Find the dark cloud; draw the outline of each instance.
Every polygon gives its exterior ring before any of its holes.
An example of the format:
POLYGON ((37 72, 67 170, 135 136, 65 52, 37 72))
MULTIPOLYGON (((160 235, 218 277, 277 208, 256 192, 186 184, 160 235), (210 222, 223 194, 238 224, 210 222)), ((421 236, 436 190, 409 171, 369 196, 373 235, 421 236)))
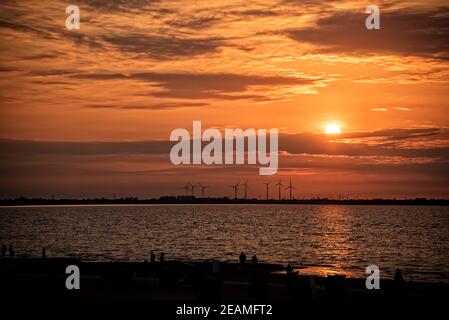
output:
POLYGON ((162 1, 156 0, 81 0, 77 2, 86 6, 91 10, 99 11, 104 12, 132 12, 136 10, 154 10, 156 6, 153 5, 158 4, 162 1))
POLYGON ((63 40, 69 39, 69 40, 73 41, 76 46, 80 46, 82 45, 87 46, 91 49, 104 49, 103 42, 102 44, 101 39, 91 34, 86 34, 79 32, 73 32, 69 30, 64 29, 60 29, 62 30, 60 36, 63 40))
POLYGON ((212 99, 233 101, 234 100, 241 100, 264 101, 269 101, 270 98, 262 95, 248 94, 226 94, 213 92, 203 91, 179 90, 168 90, 170 91, 155 92, 148 94, 151 96, 161 98, 172 98, 197 100, 198 99, 212 99))
POLYGON ((61 69, 53 68, 50 68, 46 69, 35 69, 31 71, 27 72, 27 75, 32 76, 44 77, 49 76, 65 76, 73 74, 77 73, 76 72, 76 71, 72 69, 61 69))
POLYGON ((279 13, 273 10, 269 9, 250 9, 246 10, 243 10, 227 11, 226 14, 230 14, 235 15, 241 17, 272 17, 280 15, 279 13))
POLYGON ((19 71, 13 68, 9 67, 0 66, 0 72, 10 72, 19 71))
MULTIPOLYGON (((431 141, 438 138, 449 142, 448 131, 436 128, 426 129, 397 129, 368 132, 361 132, 341 134, 337 139, 328 135, 311 133, 295 134, 279 134, 279 149, 290 154, 302 155, 301 154, 333 156, 368 157, 372 156, 414 158, 423 158, 445 160, 449 160, 449 146, 414 146, 413 142, 431 141), (398 143, 406 140, 411 143, 407 148, 398 143), (352 142, 341 142, 347 139, 357 139, 352 142), (366 138, 369 143, 362 140, 366 138)), ((173 142, 168 141, 142 141, 120 142, 62 142, 40 141, 0 140, 0 148, 4 154, 17 154, 22 155, 45 154, 86 155, 113 154, 157 154, 164 153, 168 154, 173 142)))
POLYGON ((100 104, 96 104, 87 106, 91 108, 104 109, 114 109, 137 110, 174 110, 176 109, 187 108, 204 107, 209 105, 208 103, 194 102, 196 103, 186 102, 169 102, 165 103, 155 103, 151 104, 133 105, 128 105, 124 106, 120 105, 100 104))
POLYGON ((177 36, 161 36, 142 34, 118 34, 114 35, 107 35, 103 36, 103 40, 124 52, 137 54, 137 55, 157 60, 166 60, 188 58, 207 53, 216 52, 220 47, 225 45, 225 42, 223 38, 184 38, 177 36))
POLYGON ((71 75, 79 79, 104 80, 113 80, 130 79, 147 82, 162 90, 149 93, 150 96, 169 98, 194 99, 212 99, 235 100, 244 99, 265 100, 269 98, 256 94, 241 94, 253 86, 279 86, 290 85, 288 86, 312 85, 316 84, 320 79, 297 78, 293 77, 244 75, 228 73, 166 73, 144 72, 127 75, 114 73, 115 74, 98 73, 71 75))
POLYGON ((199 16, 201 17, 196 17, 178 18, 174 20, 170 20, 166 23, 170 26, 177 28, 186 28, 196 30, 205 29, 210 27, 220 21, 219 17, 213 16, 199 16))
POLYGON ((281 170, 290 171, 297 169, 310 169, 310 171, 318 173, 323 173, 327 171, 352 172, 356 172, 366 174, 386 175, 391 177, 399 175, 416 173, 421 174, 439 176, 444 180, 449 187, 449 179, 441 175, 449 169, 449 162, 435 158, 434 161, 414 161, 414 159, 394 158, 378 156, 356 157, 315 156, 307 155, 295 155, 281 158, 281 170))
POLYGON ((172 90, 195 90, 208 91, 237 92, 244 91, 251 86, 295 85, 315 84, 315 80, 305 78, 301 78, 278 76, 268 76, 246 75, 227 73, 150 73, 136 73, 132 75, 132 78, 140 80, 159 83, 161 87, 172 90))
POLYGON ((32 33, 44 39, 55 39, 53 33, 48 30, 46 30, 43 28, 32 26, 29 24, 22 23, 20 20, 10 21, 4 19, 0 19, 0 28, 7 29, 18 32, 32 33))
POLYGON ((394 140, 398 140, 414 138, 425 137, 432 136, 440 134, 442 130, 439 128, 432 128, 415 128, 405 129, 401 128, 397 129, 388 129, 380 130, 369 132, 352 132, 343 134, 344 138, 367 138, 376 137, 391 141, 394 140))
POLYGON ((322 52, 336 52, 360 54, 385 53, 442 58, 449 58, 449 7, 443 7, 427 11, 407 10, 383 11, 381 6, 380 24, 381 22, 381 30, 367 30, 365 26, 365 19, 369 16, 362 11, 338 11, 331 15, 318 20, 316 27, 301 28, 287 31, 288 36, 297 41, 311 43, 320 47, 315 50, 322 52))
POLYGON ((35 54, 29 54, 21 56, 21 59, 28 60, 34 60, 49 59, 53 59, 58 57, 60 53, 39 53, 35 54))
POLYGON ((396 157, 413 158, 417 157, 434 158, 449 160, 449 147, 439 145, 423 147, 416 144, 416 142, 429 141, 440 138, 449 143, 447 132, 437 128, 426 128, 422 129, 399 129, 383 130, 368 132, 363 132, 345 133, 332 138, 324 134, 298 134, 286 135, 282 137, 279 143, 281 149, 292 154, 342 155, 343 156, 377 156, 396 157), (403 146, 404 140, 410 144, 406 147, 403 146))
POLYGON ((91 155, 144 154, 153 154, 164 153, 169 154, 170 146, 167 141, 141 141, 119 142, 67 142, 45 141, 11 140, 2 140, 0 142, 2 152, 6 155, 11 155, 29 157, 37 155, 91 155))

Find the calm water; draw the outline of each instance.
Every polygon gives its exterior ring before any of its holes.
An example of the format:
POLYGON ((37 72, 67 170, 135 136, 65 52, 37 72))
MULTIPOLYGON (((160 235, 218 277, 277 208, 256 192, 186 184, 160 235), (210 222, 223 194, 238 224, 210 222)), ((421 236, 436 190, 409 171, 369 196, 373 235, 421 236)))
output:
POLYGON ((370 263, 380 266, 382 276, 391 277, 396 267, 402 268, 407 279, 449 282, 449 207, 363 206, 348 206, 216 205, 178 206, 162 205, 157 206, 72 206, 50 207, 16 207, 0 208, 0 242, 14 244, 17 256, 40 256, 42 246, 46 247, 48 256, 77 257, 91 261, 117 260, 124 261, 141 261, 148 258, 150 250, 165 251, 167 259, 201 260, 214 259, 225 261, 237 261, 239 252, 244 249, 249 259, 255 251, 260 262, 289 263, 304 267, 303 273, 315 274, 343 273, 349 276, 363 277, 365 269, 370 263))

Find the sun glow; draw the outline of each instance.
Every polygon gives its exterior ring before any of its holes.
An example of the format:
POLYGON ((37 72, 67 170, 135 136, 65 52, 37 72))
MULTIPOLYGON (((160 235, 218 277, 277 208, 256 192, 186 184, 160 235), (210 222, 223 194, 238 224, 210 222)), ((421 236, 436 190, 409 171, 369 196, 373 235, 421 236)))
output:
POLYGON ((337 134, 341 133, 341 129, 339 125, 335 124, 329 124, 325 126, 325 133, 328 134, 337 134))

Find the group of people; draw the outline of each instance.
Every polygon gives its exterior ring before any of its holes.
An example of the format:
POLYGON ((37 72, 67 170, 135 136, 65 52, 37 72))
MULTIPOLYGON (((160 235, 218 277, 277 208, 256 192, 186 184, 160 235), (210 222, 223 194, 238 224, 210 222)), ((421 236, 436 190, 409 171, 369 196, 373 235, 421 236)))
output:
MULTIPOLYGON (((2 258, 5 259, 6 257, 6 253, 9 252, 9 258, 13 258, 15 253, 12 245, 10 245, 8 249, 5 244, 3 244, 1 249, 2 253, 2 258)), ((246 254, 242 251, 239 257, 240 263, 243 267, 246 263, 246 254)), ((153 250, 151 250, 150 257, 150 262, 153 263, 156 261, 156 256, 153 250)), ((257 264, 258 260, 256 254, 254 254, 251 260, 252 264, 257 264)), ((164 258, 165 256, 164 252, 161 252, 159 256, 159 260, 161 263, 164 262, 164 258)), ((46 256, 46 249, 44 246, 42 249, 42 257, 45 258, 46 256)))
MULTIPOLYGON (((242 266, 243 267, 246 263, 246 254, 242 251, 239 257, 240 263, 242 266)), ((150 255, 150 261, 151 263, 155 263, 156 260, 156 256, 153 250, 151 250, 150 255)), ((251 261, 254 265, 258 263, 258 259, 255 253, 252 257, 251 261)), ((164 252, 161 252, 159 256, 159 262, 163 263, 165 255, 164 252)), ((147 260, 144 261, 147 262, 147 260)))
MULTIPOLYGON (((6 257, 6 253, 9 252, 9 257, 12 258, 14 257, 15 253, 15 252, 12 245, 8 246, 10 247, 8 249, 5 244, 3 244, 1 249, 2 255, 2 259, 5 259, 6 257)), ((44 246, 42 249, 42 258, 46 258, 46 249, 44 246)))
MULTIPOLYGON (((153 263, 155 262, 156 258, 156 256, 153 250, 151 250, 150 257, 150 262, 153 263)), ((159 260, 162 264, 164 261, 164 256, 165 256, 164 252, 161 252, 159 256, 159 260)), ((146 263, 146 260, 145 261, 146 263)))
MULTIPOLYGON (((242 251, 239 257, 240 263, 242 267, 246 264, 246 254, 242 251)), ((257 264, 258 262, 258 260, 256 254, 254 254, 251 260, 252 264, 257 264)))
POLYGON ((2 246, 1 252, 2 250, 2 258, 5 259, 6 257, 6 253, 8 250, 9 254, 9 257, 12 258, 13 258, 15 253, 12 245, 8 246, 10 247, 8 249, 4 243, 2 246))

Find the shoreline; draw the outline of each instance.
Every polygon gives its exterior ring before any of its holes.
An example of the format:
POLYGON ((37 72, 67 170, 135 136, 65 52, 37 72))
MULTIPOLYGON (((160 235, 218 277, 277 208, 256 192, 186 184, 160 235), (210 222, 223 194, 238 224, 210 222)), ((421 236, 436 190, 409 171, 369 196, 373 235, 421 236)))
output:
POLYGON ((53 206, 76 205, 241 205, 336 205, 365 205, 374 206, 378 205, 399 206, 449 206, 449 199, 428 199, 424 198, 406 199, 325 199, 327 198, 288 200, 277 200, 271 199, 267 200, 249 199, 211 198, 205 198, 183 197, 163 197, 156 199, 141 199, 130 197, 131 198, 109 199, 104 198, 82 199, 54 199, 34 198, 0 199, 0 207, 15 207, 38 206, 53 206))
MULTIPOLYGON (((3 260, 0 259, 0 266, 12 262, 12 264, 25 265, 29 266, 48 263, 50 264, 71 263, 88 266, 89 270, 96 269, 100 270, 103 266, 120 266, 133 269, 138 268, 142 265, 161 265, 158 260, 153 263, 146 260, 105 260, 85 259, 67 256, 42 258, 37 256, 19 256, 12 258, 7 257, 3 260)), ((356 274, 350 270, 345 271, 341 269, 337 270, 331 265, 301 264, 290 262, 280 263, 282 262, 257 262, 257 270, 266 271, 281 277, 287 275, 287 265, 291 265, 296 274, 306 277, 324 278, 334 276, 343 276, 347 279, 359 281, 365 280, 364 274, 356 274)), ((222 260, 210 258, 200 259, 182 259, 172 258, 164 262, 164 266, 175 267, 189 265, 201 268, 203 270, 210 271, 213 262, 218 262, 220 266, 227 269, 236 270, 240 267, 240 263, 235 260, 222 260)), ((432 284, 444 284, 449 285, 449 274, 447 279, 412 279, 410 275, 405 274, 405 280, 411 283, 432 284)), ((248 260, 245 265, 250 268, 254 265, 248 260)), ((385 280, 393 280, 393 275, 385 277, 385 280)))
MULTIPOLYGON (((72 264, 79 266, 83 271, 83 276, 89 276, 103 274, 105 270, 114 269, 128 270, 135 275, 155 275, 163 269, 177 270, 182 271, 195 269, 195 270, 205 274, 219 274, 227 276, 234 276, 239 277, 241 272, 258 272, 265 273, 271 278, 278 280, 288 277, 287 269, 287 265, 275 263, 260 263, 255 264, 248 262, 243 266, 237 262, 226 262, 215 260, 169 260, 162 262, 157 261, 153 262, 144 261, 140 262, 136 261, 84 261, 78 258, 63 257, 45 258, 29 257, 25 258, 19 257, 0 259, 0 271, 4 272, 6 268, 13 267, 19 273, 35 275, 46 274, 50 269, 55 270, 54 267, 59 267, 72 264), (213 262, 218 262, 219 264, 217 273, 213 271, 213 262)), ((350 277, 337 272, 327 275, 323 275, 302 273, 301 269, 309 268, 314 266, 304 266, 292 265, 295 275, 307 278, 322 279, 335 277, 344 277, 347 281, 354 282, 365 282, 366 278, 350 277)), ((449 287, 449 282, 441 281, 432 281, 406 280, 403 281, 413 285, 424 286, 440 285, 449 287)), ((380 280, 386 283, 395 281, 392 279, 386 278, 380 280)))
MULTIPOLYGON (((134 269, 139 268, 143 265, 148 266, 159 266, 176 267, 191 265, 203 270, 212 269, 213 262, 218 262, 220 267, 224 267, 227 270, 236 270, 240 268, 240 263, 234 260, 202 259, 170 259, 165 261, 161 264, 158 260, 154 262, 133 260, 87 260, 75 257, 45 257, 45 258, 33 256, 16 256, 12 258, 7 257, 0 260, 0 266, 9 264, 29 267, 34 265, 71 263, 88 266, 89 270, 96 269, 100 270, 103 266, 111 266, 124 267, 134 269)), ((335 275, 347 277, 345 279, 361 280, 365 281, 365 277, 350 276, 354 273, 346 273, 333 270, 333 266, 329 265, 302 264, 290 263, 294 271, 296 273, 302 276, 311 277, 324 278, 335 275), (321 268, 324 268, 330 272, 326 273, 315 272, 309 272, 310 269, 316 270, 321 268)), ((287 274, 287 266, 289 263, 267 262, 259 262, 255 265, 247 260, 245 265, 247 269, 255 267, 260 271, 267 271, 275 275, 284 276, 287 274)), ((406 276, 407 281, 413 283, 419 283, 436 284, 441 283, 449 285, 449 278, 446 280, 423 280, 417 279, 411 280, 406 276)), ((387 280, 392 280, 392 276, 384 279, 387 280)))

